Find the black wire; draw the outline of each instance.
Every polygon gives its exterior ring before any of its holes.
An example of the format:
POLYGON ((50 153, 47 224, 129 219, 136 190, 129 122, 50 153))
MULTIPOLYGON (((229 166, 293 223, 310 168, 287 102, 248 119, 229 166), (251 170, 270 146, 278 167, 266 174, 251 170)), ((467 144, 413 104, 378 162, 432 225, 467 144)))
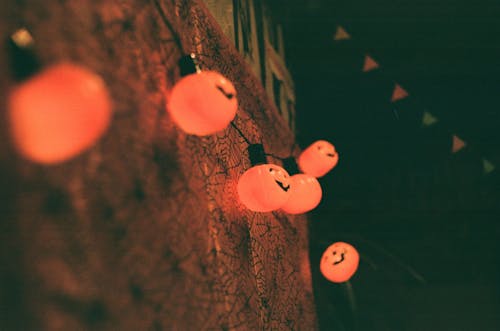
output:
POLYGON ((182 42, 179 36, 176 32, 168 19, 165 14, 158 0, 153 0, 154 3, 164 23, 170 31, 171 31, 174 42, 177 44, 180 49, 182 53, 185 53, 182 43, 182 42))
POLYGON ((266 156, 270 156, 280 160, 282 161, 286 159, 286 158, 281 157, 273 154, 271 153, 265 153, 266 156))
POLYGON ((236 125, 232 120, 230 123, 232 127, 233 126, 239 134, 245 141, 248 145, 252 145, 252 144, 249 140, 243 133, 236 125))
POLYGON ((293 152, 296 147, 301 147, 294 141, 292 145, 290 150, 289 155, 288 157, 282 157, 269 153, 264 154, 267 156, 270 156, 280 160, 283 161, 289 158, 295 156, 292 154, 294 154, 293 152))

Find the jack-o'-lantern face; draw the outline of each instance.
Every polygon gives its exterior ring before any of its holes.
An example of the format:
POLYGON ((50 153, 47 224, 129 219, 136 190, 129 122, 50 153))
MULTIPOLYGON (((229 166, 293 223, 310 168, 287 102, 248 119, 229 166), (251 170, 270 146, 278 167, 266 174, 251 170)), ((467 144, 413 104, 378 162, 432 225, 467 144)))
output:
POLYGON ((323 254, 320 264, 320 270, 324 277, 333 282, 339 283, 349 280, 356 271, 359 264, 359 254, 355 248, 349 244, 342 242, 337 242, 328 247, 323 254))
POLYGON ((238 104, 235 87, 229 80, 217 72, 211 71, 201 71, 201 72, 188 75, 182 78, 173 88, 167 108, 173 120, 181 129, 190 134, 201 136, 213 134, 224 129, 234 118, 237 110, 238 104))
POLYGON ((253 211, 266 212, 277 210, 286 203, 290 195, 290 180, 288 173, 281 167, 271 164, 265 164, 252 167, 245 172, 239 179, 237 188, 240 200, 247 208, 253 211))
POLYGON ((290 195, 290 197, 286 203, 281 209, 289 214, 300 214, 305 213, 315 208, 320 203, 322 196, 322 190, 318 181, 315 177, 305 174, 297 174, 290 177, 290 181, 292 185, 292 189, 290 195))
POLYGON ((290 188, 289 177, 288 173, 283 169, 280 167, 273 166, 269 166, 268 170, 271 176, 274 180, 275 182, 284 192, 288 192, 290 188))
POLYGON ((302 152, 298 159, 298 164, 301 170, 305 173, 318 178, 323 176, 336 166, 340 157, 332 144, 323 140, 319 140, 312 144, 302 152))

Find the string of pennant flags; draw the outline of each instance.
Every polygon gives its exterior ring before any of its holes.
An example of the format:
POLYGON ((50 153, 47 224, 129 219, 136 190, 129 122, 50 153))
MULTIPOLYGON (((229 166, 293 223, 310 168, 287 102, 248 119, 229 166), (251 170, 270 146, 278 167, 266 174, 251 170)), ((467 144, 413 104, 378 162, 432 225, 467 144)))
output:
MULTIPOLYGON (((396 82, 390 99, 391 103, 395 103, 406 98, 410 95, 408 91, 396 82)), ((365 73, 380 69, 380 63, 367 53, 365 55, 362 72, 365 73)), ((452 140, 451 153, 455 154, 468 146, 467 142, 465 141, 456 134, 452 134, 451 138, 452 140)), ((439 122, 439 119, 428 111, 424 111, 421 122, 423 128, 430 127, 439 122)), ((338 42, 349 40, 353 37, 345 30, 345 28, 339 25, 336 30, 333 39, 338 42)), ((496 167, 491 161, 483 157, 482 158, 483 174, 487 175, 495 171, 496 167)))

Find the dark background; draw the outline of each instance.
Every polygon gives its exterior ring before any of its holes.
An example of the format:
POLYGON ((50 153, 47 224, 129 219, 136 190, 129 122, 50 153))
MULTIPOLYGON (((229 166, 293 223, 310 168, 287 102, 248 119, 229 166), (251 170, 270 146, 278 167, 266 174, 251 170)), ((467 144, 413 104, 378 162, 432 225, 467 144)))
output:
POLYGON ((297 98, 297 138, 303 147, 320 138, 329 140, 335 144, 341 156, 338 167, 320 181, 324 190, 324 200, 311 216, 310 243, 314 288, 321 330, 500 330, 500 293, 498 284, 500 259, 499 186, 498 169, 487 175, 483 174, 482 157, 500 166, 500 98, 500 4, 496 1, 405 0, 351 1, 316 0, 312 1, 272 1, 283 22, 288 63, 295 79, 297 98), (340 239, 356 245, 361 254, 360 268, 351 281, 356 303, 349 299, 348 287, 327 282, 319 273, 319 260, 324 249, 331 243, 340 239), (410 97, 395 103, 389 102, 396 81, 409 92, 410 97), (370 54, 381 66, 377 71, 362 73, 365 54, 370 54), (440 119, 436 125, 423 129, 421 121, 424 109, 440 119), (467 143, 467 147, 455 154, 451 154, 452 134, 456 134, 467 143), (338 25, 343 26, 352 38, 341 42, 332 40, 338 25))

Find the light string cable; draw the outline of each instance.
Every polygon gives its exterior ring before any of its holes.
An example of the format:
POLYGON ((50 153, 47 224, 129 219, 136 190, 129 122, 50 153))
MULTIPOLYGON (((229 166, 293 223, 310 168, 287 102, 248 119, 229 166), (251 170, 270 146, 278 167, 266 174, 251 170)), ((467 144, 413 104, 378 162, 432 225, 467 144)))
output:
POLYGON ((159 2, 159 0, 152 0, 163 22, 167 27, 170 31, 172 35, 172 39, 177 46, 178 46, 181 51, 181 53, 185 54, 186 53, 179 35, 174 28, 164 12, 162 7, 159 2))
MULTIPOLYGON (((283 157, 276 155, 272 153, 266 153, 262 146, 263 154, 265 156, 269 156, 279 160, 285 163, 286 162, 290 160, 292 158, 294 158, 293 153, 296 147, 300 146, 294 141, 290 149, 289 156, 287 157, 283 157)), ((233 119, 230 123, 230 124, 236 131, 240 137, 242 137, 245 142, 250 146, 256 145, 256 144, 251 142, 245 135, 241 129, 235 124, 233 119)), ((261 142, 257 144, 263 145, 262 139, 261 138, 261 142)))

